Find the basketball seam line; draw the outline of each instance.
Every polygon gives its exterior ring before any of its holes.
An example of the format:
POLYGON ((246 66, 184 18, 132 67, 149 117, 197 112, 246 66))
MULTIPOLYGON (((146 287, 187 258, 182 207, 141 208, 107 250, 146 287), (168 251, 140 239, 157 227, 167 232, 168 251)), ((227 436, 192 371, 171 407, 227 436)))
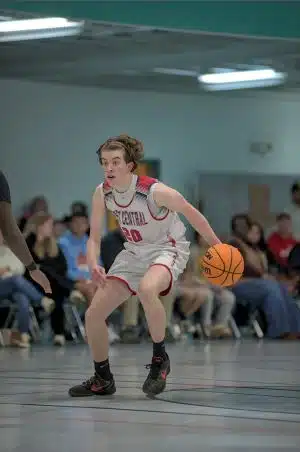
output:
MULTIPOLYGON (((232 249, 230 246, 230 260, 229 271, 223 271, 227 274, 225 274, 225 278, 223 282, 222 281, 221 285, 224 285, 227 279, 230 274, 229 272, 231 268, 233 255, 232 253, 232 249)), ((232 283, 230 285, 234 284, 233 283, 233 274, 231 274, 232 283)))
POLYGON ((224 266, 223 271, 225 271, 225 262, 224 262, 222 257, 214 245, 213 249, 215 250, 224 266))
MULTIPOLYGON (((235 272, 231 271, 226 271, 224 268, 224 270, 217 267, 204 260, 203 259, 203 264, 209 264, 207 265, 222 272, 225 272, 229 274, 232 274, 235 272)), ((237 275, 243 274, 243 272, 237 272, 239 273, 235 273, 237 275)), ((242 262, 242 259, 239 263, 238 265, 240 265, 240 262, 242 262)), ((216 276, 218 277, 222 276, 220 275, 221 276, 216 276)), ((236 269, 238 267, 237 265, 236 269)), ((204 265, 203 266, 204 268, 204 265)))

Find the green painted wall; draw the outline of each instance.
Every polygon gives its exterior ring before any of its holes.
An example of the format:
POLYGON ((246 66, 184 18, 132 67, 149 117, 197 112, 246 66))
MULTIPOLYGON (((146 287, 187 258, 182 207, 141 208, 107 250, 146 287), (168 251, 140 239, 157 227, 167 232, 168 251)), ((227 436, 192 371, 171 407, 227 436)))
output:
POLYGON ((12 9, 29 12, 35 12, 47 15, 64 16, 130 24, 135 24, 174 28, 191 29, 212 32, 293 38, 300 38, 300 2, 296 1, 193 1, 165 1, 161 2, 151 1, 73 1, 48 1, 0 0, 1 9, 12 9))

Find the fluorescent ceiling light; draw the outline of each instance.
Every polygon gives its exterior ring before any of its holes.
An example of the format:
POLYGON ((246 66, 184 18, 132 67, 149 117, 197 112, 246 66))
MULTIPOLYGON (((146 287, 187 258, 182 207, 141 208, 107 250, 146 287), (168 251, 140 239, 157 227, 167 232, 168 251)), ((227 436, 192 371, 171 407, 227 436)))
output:
POLYGON ((274 71, 273 69, 258 69, 260 70, 238 71, 214 72, 214 73, 199 75, 198 80, 206 90, 213 91, 231 90, 240 89, 262 88, 279 85, 283 83, 286 77, 286 74, 274 71))
POLYGON ((278 80, 282 81, 285 77, 285 74, 276 72, 272 69, 264 69, 260 70, 236 71, 217 73, 206 74, 198 76, 198 81, 205 84, 217 84, 236 83, 257 81, 278 80))
POLYGON ((83 30, 84 22, 76 22, 70 21, 64 18, 41 18, 37 19, 15 20, 0 21, 0 42, 6 42, 24 40, 69 36, 78 34, 83 30))

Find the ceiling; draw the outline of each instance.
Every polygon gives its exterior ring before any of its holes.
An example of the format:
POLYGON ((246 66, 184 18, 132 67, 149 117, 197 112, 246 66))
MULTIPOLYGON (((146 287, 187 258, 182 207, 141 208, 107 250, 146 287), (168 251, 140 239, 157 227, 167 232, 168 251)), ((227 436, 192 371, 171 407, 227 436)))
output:
MULTIPOLYGON (((264 38, 255 38, 179 31, 94 22, 88 21, 83 34, 79 37, 7 43, 0 43, 0 77, 83 86, 92 86, 119 89, 150 90, 159 92, 198 93, 202 91, 196 77, 160 74, 154 72, 154 68, 163 68, 178 69, 203 73, 214 67, 232 67, 266 65, 285 72, 289 75, 284 87, 271 89, 275 90, 298 91, 300 87, 300 40, 284 40, 264 38)), ((32 15, 0 10, 0 15, 20 18, 34 17, 32 15)))

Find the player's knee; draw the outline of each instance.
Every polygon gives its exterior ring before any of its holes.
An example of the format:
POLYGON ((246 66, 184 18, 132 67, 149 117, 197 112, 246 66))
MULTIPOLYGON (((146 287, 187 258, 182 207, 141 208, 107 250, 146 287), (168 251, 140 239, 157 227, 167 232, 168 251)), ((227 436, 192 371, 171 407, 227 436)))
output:
POLYGON ((140 300, 142 304, 145 304, 152 301, 154 298, 158 296, 158 291, 156 285, 154 284, 150 281, 142 281, 139 286, 138 291, 138 295, 140 300))
POLYGON ((104 321, 106 318, 106 314, 101 307, 102 306, 96 303, 92 303, 88 308, 85 313, 85 322, 89 323, 93 323, 95 320, 99 322, 99 320, 103 319, 104 321))

